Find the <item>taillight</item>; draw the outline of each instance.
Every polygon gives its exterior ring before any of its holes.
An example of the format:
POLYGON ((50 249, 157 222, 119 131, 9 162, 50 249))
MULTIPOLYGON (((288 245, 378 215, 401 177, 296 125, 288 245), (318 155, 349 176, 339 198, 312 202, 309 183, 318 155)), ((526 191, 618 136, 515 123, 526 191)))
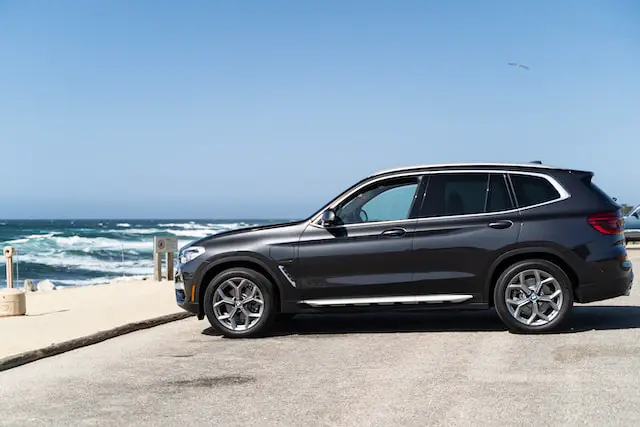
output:
POLYGON ((589 216, 588 219, 589 224, 598 231, 603 234, 612 235, 624 233, 624 220, 617 212, 607 212, 605 213, 600 213, 589 216))

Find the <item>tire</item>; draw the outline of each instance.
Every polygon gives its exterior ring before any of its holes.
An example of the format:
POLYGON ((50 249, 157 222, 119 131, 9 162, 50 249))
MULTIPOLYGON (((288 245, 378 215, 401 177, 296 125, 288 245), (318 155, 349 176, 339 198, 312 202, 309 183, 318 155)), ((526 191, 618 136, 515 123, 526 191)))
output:
MULTIPOLYGON (((207 318, 212 327, 224 336, 230 338, 245 338, 261 336, 270 329, 277 314, 274 296, 275 294, 272 282, 263 275, 253 270, 245 268, 231 268, 220 273, 212 280, 205 291, 204 300, 204 310, 207 318), (245 280, 245 285, 240 289, 241 299, 247 300, 244 289, 249 289, 249 283, 256 286, 262 298, 263 304, 260 318, 256 321, 252 320, 248 329, 230 329, 234 325, 225 324, 226 318, 222 322, 216 314, 228 315, 236 305, 224 303, 220 304, 220 308, 214 309, 214 303, 219 302, 221 297, 217 290, 221 289, 225 296, 234 294, 235 286, 228 284, 231 282, 236 285, 245 280)), ((233 319, 245 321, 246 317, 244 313, 260 305, 251 301, 249 306, 242 306, 246 310, 238 309, 233 319)))
POLYGON ((540 333, 554 331, 561 327, 569 317, 573 306, 573 299, 572 284, 566 273, 559 267, 550 261, 539 259, 531 259, 517 262, 506 269, 499 277, 494 289, 494 304, 498 315, 504 324, 513 332, 532 333, 540 333), (527 286, 535 280, 535 270, 544 283, 539 296, 531 294, 525 299, 526 291, 517 285, 521 282, 520 273, 524 274, 525 281, 527 286), (545 319, 537 314, 534 316, 534 304, 545 319), (526 324, 525 318, 535 317, 531 324, 526 324), (558 297, 549 298, 561 291, 561 301, 558 297), (553 305, 549 300, 553 301, 553 305))

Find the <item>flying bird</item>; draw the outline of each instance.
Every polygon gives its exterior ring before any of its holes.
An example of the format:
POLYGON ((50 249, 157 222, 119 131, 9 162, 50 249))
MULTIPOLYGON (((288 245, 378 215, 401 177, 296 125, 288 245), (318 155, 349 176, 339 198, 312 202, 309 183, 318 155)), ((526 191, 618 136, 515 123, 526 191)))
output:
POLYGON ((507 64, 509 65, 517 67, 527 69, 525 70, 529 70, 529 67, 522 64, 511 62, 507 64))

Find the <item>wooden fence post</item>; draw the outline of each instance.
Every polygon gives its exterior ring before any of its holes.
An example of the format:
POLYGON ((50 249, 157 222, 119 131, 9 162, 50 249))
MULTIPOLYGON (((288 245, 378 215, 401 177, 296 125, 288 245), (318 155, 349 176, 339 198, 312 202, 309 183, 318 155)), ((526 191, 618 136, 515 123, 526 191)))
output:
POLYGON ((154 258, 154 280, 158 281, 162 281, 162 261, 163 257, 162 254, 166 254, 167 272, 167 279, 171 281, 174 279, 174 252, 177 252, 177 238, 174 236, 154 236, 154 250, 153 254, 154 258))
POLYGON ((6 278, 7 288, 9 289, 13 288, 13 263, 12 259, 14 254, 14 248, 9 246, 4 248, 4 256, 6 260, 6 278))
POLYGON ((167 274, 167 280, 172 281, 174 280, 174 253, 172 252, 167 252, 166 254, 167 274))

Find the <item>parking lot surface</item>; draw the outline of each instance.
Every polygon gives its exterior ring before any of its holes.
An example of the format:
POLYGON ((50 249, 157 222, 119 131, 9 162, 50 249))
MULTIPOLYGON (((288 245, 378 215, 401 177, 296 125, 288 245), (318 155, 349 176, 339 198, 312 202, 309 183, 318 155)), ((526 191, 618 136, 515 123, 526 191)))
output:
MULTIPOLYGON (((234 341, 213 334, 205 321, 190 319, 132 334, 0 373, 0 425, 24 426, 33 425, 167 426, 180 425, 271 426, 438 426, 549 425, 640 426, 640 292, 637 279, 631 296, 575 307, 568 329, 559 333, 540 335, 520 335, 507 332, 494 311, 480 312, 330 316, 303 316, 278 324, 272 337, 234 341)), ((636 271, 640 265, 640 250, 631 251, 636 271)))

